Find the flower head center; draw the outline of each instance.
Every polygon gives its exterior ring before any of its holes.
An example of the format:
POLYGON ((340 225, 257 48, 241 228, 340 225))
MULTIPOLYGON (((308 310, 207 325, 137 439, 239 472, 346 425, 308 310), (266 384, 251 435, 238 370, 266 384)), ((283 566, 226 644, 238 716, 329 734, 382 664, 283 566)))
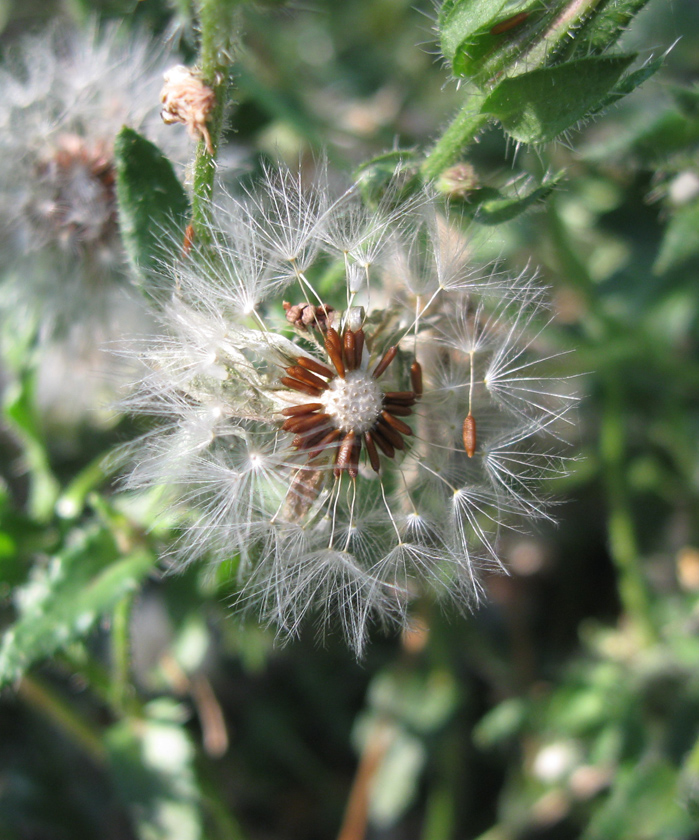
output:
POLYGON ((337 427, 344 432, 352 431, 356 434, 361 434, 372 429, 381 414, 383 403, 383 393, 376 379, 366 370, 359 369, 348 372, 344 378, 337 377, 332 380, 319 399, 323 403, 325 412, 332 417, 337 427))

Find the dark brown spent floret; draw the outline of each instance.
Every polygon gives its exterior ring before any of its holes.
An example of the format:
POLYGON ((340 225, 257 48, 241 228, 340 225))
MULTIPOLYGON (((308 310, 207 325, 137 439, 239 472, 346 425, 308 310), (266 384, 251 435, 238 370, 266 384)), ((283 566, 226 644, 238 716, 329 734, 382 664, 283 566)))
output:
POLYGON ((299 365, 295 365, 286 368, 286 371, 290 376, 316 388, 325 389, 327 383, 317 376, 299 365))
POLYGON ((280 412, 283 416, 290 417, 311 413, 324 407, 324 403, 307 403, 289 407, 284 409, 280 412))
POLYGON ((357 367, 355 354, 356 350, 356 346, 354 333, 350 330, 346 328, 343 338, 343 349, 346 368, 351 371, 357 367))
POLYGON ((321 395, 322 389, 309 385, 294 378, 288 377, 281 377, 280 380, 281 384, 288 388, 310 396, 317 397, 321 395))
POLYGON ((396 404, 389 402, 384 402, 384 409, 390 413, 397 416, 408 416, 412 415, 413 411, 412 407, 406 405, 396 404))
POLYGON ((333 473, 335 478, 339 478, 343 470, 349 469, 351 456, 355 441, 355 435, 354 431, 349 431, 345 436, 338 450, 335 463, 335 467, 333 473))
POLYGON ((472 458, 475 452, 477 443, 477 437, 476 422, 470 411, 469 412, 463 423, 463 440, 465 450, 469 458, 472 458))
POLYGON ((359 460, 361 451, 362 441, 361 437, 355 437, 350 452, 348 468, 349 474, 351 478, 357 478, 359 471, 359 460))
POLYGON ((380 467, 380 461, 372 433, 368 431, 364 434, 365 443, 371 466, 375 472, 379 473, 380 467))
POLYGON ((323 436, 311 449, 309 463, 319 456, 324 454, 343 434, 340 429, 334 429, 323 436))
POLYGON ((303 434, 296 435, 292 442, 292 446, 297 449, 313 450, 316 445, 321 443, 328 434, 328 425, 324 424, 320 429, 313 429, 303 434))
POLYGON ((423 389, 422 368, 419 362, 414 361, 411 366, 410 370, 411 382, 414 394, 418 397, 421 397, 423 393, 423 389))
POLYGON ((321 413, 317 414, 304 415, 288 418, 282 425, 282 430, 297 433, 301 433, 317 427, 319 428, 326 425, 331 418, 328 414, 321 413))
POLYGON ((338 334, 334 329, 328 327, 325 340, 325 347, 329 357, 336 369, 338 374, 341 378, 345 378, 345 367, 342 355, 342 344, 338 334))
POLYGON ((392 458, 395 456, 395 449, 391 442, 382 434, 382 429, 377 425, 371 432, 372 438, 376 444, 387 457, 392 458))
POLYGON ((405 444, 401 435, 386 421, 384 417, 380 417, 373 431, 379 432, 387 440, 388 440, 395 449, 401 450, 405 450, 405 444))
POLYGON ((385 353, 373 372, 373 376, 378 379, 385 371, 394 359, 397 353, 397 346, 391 346, 385 353))
POLYGON ((403 435, 407 435, 409 436, 413 434, 412 428, 404 422, 398 419, 385 410, 382 410, 381 415, 382 419, 398 432, 403 435))
POLYGON ((365 334, 361 328, 354 332, 355 344, 355 367, 359 368, 361 365, 365 340, 365 334))
POLYGON ((315 373, 328 379, 334 378, 335 374, 330 368, 309 357, 301 356, 296 361, 297 365, 315 373))
POLYGON ((391 403, 407 405, 414 405, 417 400, 416 394, 412 391, 407 391, 403 392, 384 392, 384 400, 391 403))

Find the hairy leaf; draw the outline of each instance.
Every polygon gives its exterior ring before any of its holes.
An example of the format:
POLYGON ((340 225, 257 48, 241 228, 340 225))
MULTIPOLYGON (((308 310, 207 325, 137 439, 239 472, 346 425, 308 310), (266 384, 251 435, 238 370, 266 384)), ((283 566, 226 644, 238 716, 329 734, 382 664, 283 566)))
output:
POLYGON ((181 237, 187 221, 189 204, 185 191, 177 178, 170 162, 155 145, 132 129, 124 127, 117 137, 115 148, 117 180, 117 195, 122 236, 131 263, 141 277, 154 268, 174 250, 176 237, 181 237))
POLYGON ((27 584, 17 591, 16 596, 19 618, 5 633, 0 650, 0 685, 16 680, 34 663, 54 653, 89 632, 99 618, 111 609, 124 594, 136 588, 156 562, 150 553, 140 548, 122 558, 118 548, 110 534, 94 526, 86 531, 76 532, 74 541, 66 550, 50 559, 46 565, 37 569, 27 584))
POLYGON ((483 110, 499 120, 509 135, 515 140, 526 143, 540 143, 552 140, 584 118, 616 84, 624 71, 634 59, 633 55, 586 58, 553 67, 538 69, 513 78, 505 79, 485 100, 483 110))

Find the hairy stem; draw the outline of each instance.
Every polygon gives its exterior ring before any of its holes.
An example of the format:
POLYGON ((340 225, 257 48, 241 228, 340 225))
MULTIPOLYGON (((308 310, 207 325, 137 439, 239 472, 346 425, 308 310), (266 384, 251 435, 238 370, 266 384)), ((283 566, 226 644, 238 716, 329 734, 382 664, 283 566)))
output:
POLYGON ((425 180, 432 180, 436 178, 449 166, 460 161, 464 150, 475 138, 488 122, 490 117, 479 112, 480 105, 483 100, 479 97, 472 97, 457 115, 439 139, 423 163, 421 169, 422 175, 425 180))
POLYGON ((131 655, 130 622, 133 603, 133 593, 127 593, 118 602, 115 607, 112 618, 111 639, 112 661, 112 705, 121 714, 125 714, 131 691, 130 675, 131 655))
POLYGON ((238 43, 240 26, 239 21, 241 0, 198 0, 198 9, 201 41, 198 66, 204 83, 214 91, 215 104, 208 121, 208 127, 213 154, 209 153, 203 140, 198 143, 194 164, 192 206, 192 220, 197 240, 205 244, 211 241, 207 226, 214 189, 217 155, 223 123, 225 108, 232 92, 231 69, 238 43))

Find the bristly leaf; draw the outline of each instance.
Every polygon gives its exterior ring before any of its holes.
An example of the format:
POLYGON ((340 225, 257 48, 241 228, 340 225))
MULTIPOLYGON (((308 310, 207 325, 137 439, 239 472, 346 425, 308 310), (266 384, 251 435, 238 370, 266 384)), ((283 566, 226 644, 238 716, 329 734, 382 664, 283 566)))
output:
POLYGON ((113 539, 107 532, 96 527, 76 535, 74 543, 62 553, 54 557, 18 592, 19 618, 5 633, 0 651, 0 686, 16 680, 34 663, 53 654, 75 640, 84 637, 99 619, 126 593, 135 589, 153 567, 155 561, 152 555, 143 549, 138 549, 123 557, 113 539))
MULTIPOLYGON (((454 76, 469 77, 473 82, 484 76, 496 76, 499 67, 510 58, 511 33, 518 33, 523 23, 531 24, 530 14, 544 10, 542 0, 494 0, 448 0, 441 7, 438 19, 442 52, 449 62, 454 76)), ((522 53, 522 44, 514 46, 514 52, 522 53)))
POLYGON ((187 222, 189 207, 188 198, 169 161, 155 145, 132 129, 124 127, 116 139, 115 152, 117 187, 117 196, 122 236, 131 264, 141 278, 159 265, 172 249, 176 231, 183 231, 187 222))
POLYGON ((594 107, 590 109, 589 114, 592 115, 602 111, 633 91, 658 71, 663 64, 664 60, 664 56, 660 56, 659 58, 649 61, 639 69, 622 77, 607 95, 594 107))
MULTIPOLYGON (((514 194, 514 190, 517 186, 522 187, 522 179, 518 179, 517 185, 508 192, 489 187, 485 187, 473 190, 458 204, 464 215, 483 225, 497 225, 512 220, 538 203, 546 199, 562 180, 565 173, 561 172, 553 176, 545 178, 538 186, 532 188, 527 178, 527 184, 521 192, 514 194)), ((452 204, 457 202, 452 199, 452 204)))
POLYGON ((647 4, 650 0, 605 0, 605 2, 599 3, 593 11, 581 24, 575 32, 575 38, 570 41, 570 49, 564 56, 570 60, 599 54, 605 51, 615 44, 638 12, 647 4))
POLYGON ((634 61, 635 55, 583 58, 558 66, 538 69, 503 81, 485 100, 482 110, 497 118, 507 133, 515 140, 526 143, 542 143, 552 140, 584 118, 617 83, 625 69, 634 61))

